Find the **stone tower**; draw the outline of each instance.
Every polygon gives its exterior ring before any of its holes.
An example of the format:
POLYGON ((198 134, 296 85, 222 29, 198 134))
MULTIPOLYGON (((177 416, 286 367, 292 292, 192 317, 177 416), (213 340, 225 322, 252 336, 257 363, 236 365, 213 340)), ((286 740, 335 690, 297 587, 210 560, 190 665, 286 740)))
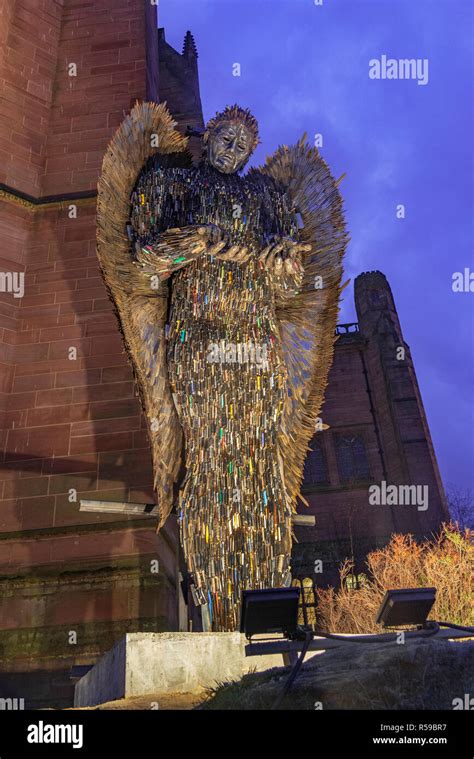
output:
MULTIPOLYGON (((168 44, 165 38, 165 30, 160 27, 158 36, 160 71, 160 101, 166 101, 169 109, 175 116, 180 128, 183 133, 189 128, 199 131, 203 130, 204 124, 200 94, 198 66, 198 54, 194 38, 190 31, 186 33, 181 54, 168 44)), ((195 160, 201 158, 201 140, 195 136, 190 138, 189 148, 195 160)))
MULTIPOLYGON (((296 529, 299 542, 294 547, 293 571, 298 576, 313 576, 314 561, 321 558, 324 569, 315 579, 318 584, 338 583, 337 565, 341 559, 354 557, 359 571, 363 569, 367 552, 388 542, 393 532, 410 533, 419 538, 430 537, 449 516, 444 492, 409 347, 404 340, 392 293, 386 278, 380 271, 360 274, 355 281, 355 303, 359 323, 341 325, 322 413, 322 421, 329 425, 329 429, 315 433, 306 462, 303 492, 316 519, 315 529, 296 529), (427 486, 428 507, 422 511, 415 505, 370 505, 369 487, 384 483, 402 486, 427 486)), ((301 507, 300 513, 309 513, 301 507)))
POLYGON ((413 533, 419 536, 429 536, 448 515, 446 500, 409 346, 405 342, 390 286, 382 273, 377 271, 359 275, 355 281, 355 302, 361 333, 369 340, 366 359, 373 382, 374 403, 378 409, 380 423, 386 480, 393 484, 428 485, 429 501, 426 511, 408 508, 403 506, 393 507, 393 527, 395 531, 413 533))

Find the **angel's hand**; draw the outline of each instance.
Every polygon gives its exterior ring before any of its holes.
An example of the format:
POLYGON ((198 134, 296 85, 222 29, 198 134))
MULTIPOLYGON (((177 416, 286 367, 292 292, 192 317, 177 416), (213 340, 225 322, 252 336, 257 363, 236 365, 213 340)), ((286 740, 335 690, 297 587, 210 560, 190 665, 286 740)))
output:
POLYGON ((215 253, 216 257, 221 260, 240 263, 245 263, 249 260, 252 255, 252 249, 246 246, 233 245, 225 247, 221 252, 215 253))
POLYGON ((251 249, 245 246, 233 245, 229 245, 229 240, 228 235, 215 225, 210 224, 198 229, 198 233, 202 238, 206 240, 207 244, 206 255, 214 256, 220 260, 242 263, 246 262, 252 254, 251 249))
POLYGON ((280 296, 286 298, 294 296, 300 289, 304 278, 303 254, 311 249, 310 245, 297 242, 289 238, 280 238, 278 241, 274 241, 261 252, 259 258, 272 277, 276 289, 280 296))
POLYGON ((221 228, 213 224, 208 224, 197 229, 198 239, 201 239, 205 245, 205 253, 210 256, 214 256, 221 257, 221 251, 225 249, 228 243, 228 235, 222 231, 221 228))
POLYGON ((266 268, 270 269, 277 273, 285 271, 289 274, 294 270, 302 269, 302 254, 311 250, 311 245, 302 243, 294 240, 288 237, 284 237, 275 240, 261 252, 259 258, 266 268))

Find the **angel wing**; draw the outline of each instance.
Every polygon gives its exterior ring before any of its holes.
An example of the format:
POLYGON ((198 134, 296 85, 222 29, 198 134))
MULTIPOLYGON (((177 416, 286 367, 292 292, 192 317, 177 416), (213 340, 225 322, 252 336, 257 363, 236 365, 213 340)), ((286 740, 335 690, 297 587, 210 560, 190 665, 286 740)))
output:
POLYGON ((305 135, 294 147, 281 146, 272 156, 268 157, 264 166, 254 170, 271 177, 286 191, 294 211, 300 214, 303 226, 300 230, 300 240, 311 245, 311 251, 303 255, 304 274, 300 291, 294 297, 277 300, 277 314, 284 357, 289 376, 289 394, 283 410, 281 431, 279 438, 279 453, 282 460, 287 493, 294 508, 298 496, 305 502, 300 493, 304 463, 310 441, 316 430, 316 421, 320 415, 329 371, 333 358, 339 298, 341 290, 342 260, 348 240, 338 185, 316 148, 308 146, 305 135))
POLYGON ((158 152, 163 155, 186 152, 187 140, 174 129, 176 125, 166 107, 166 103, 137 102, 130 113, 119 126, 106 151, 98 183, 97 220, 97 251, 102 274, 117 315, 124 342, 134 373, 147 421, 153 460, 154 482, 157 498, 159 520, 158 529, 163 525, 173 506, 174 486, 177 482, 181 466, 183 436, 171 393, 166 365, 165 326, 167 312, 168 286, 165 282, 158 282, 151 272, 139 267, 133 259, 131 245, 126 232, 126 224, 130 217, 130 196, 140 171, 149 157, 158 152))

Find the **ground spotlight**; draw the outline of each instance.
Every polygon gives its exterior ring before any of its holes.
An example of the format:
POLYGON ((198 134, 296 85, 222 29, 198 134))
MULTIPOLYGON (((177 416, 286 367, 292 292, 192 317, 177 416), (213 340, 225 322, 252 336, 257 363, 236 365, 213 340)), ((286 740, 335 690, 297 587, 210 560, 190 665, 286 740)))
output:
POLYGON ((281 633, 286 637, 293 637, 297 631, 298 623, 298 610, 300 589, 296 587, 279 588, 243 591, 240 631, 249 639, 256 634, 266 634, 281 633))
POLYGON ((377 614, 376 622, 384 627, 393 627, 409 625, 421 625, 425 627, 428 615, 435 601, 436 591, 434 587, 420 588, 391 589, 387 591, 377 614))

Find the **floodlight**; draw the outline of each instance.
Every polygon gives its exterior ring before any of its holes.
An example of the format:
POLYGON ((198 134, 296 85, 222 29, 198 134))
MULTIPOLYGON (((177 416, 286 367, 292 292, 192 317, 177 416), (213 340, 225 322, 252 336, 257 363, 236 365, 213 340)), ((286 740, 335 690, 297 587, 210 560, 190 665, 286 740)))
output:
POLYGON ((387 591, 378 612, 376 622, 384 627, 393 627, 409 625, 425 625, 427 620, 428 615, 434 603, 436 595, 436 588, 432 587, 425 588, 416 588, 392 589, 387 591))
POLYGON ((250 590, 243 591, 240 630, 249 638, 256 634, 282 633, 287 637, 295 635, 298 624, 298 610, 300 590, 297 586, 296 587, 250 590))

